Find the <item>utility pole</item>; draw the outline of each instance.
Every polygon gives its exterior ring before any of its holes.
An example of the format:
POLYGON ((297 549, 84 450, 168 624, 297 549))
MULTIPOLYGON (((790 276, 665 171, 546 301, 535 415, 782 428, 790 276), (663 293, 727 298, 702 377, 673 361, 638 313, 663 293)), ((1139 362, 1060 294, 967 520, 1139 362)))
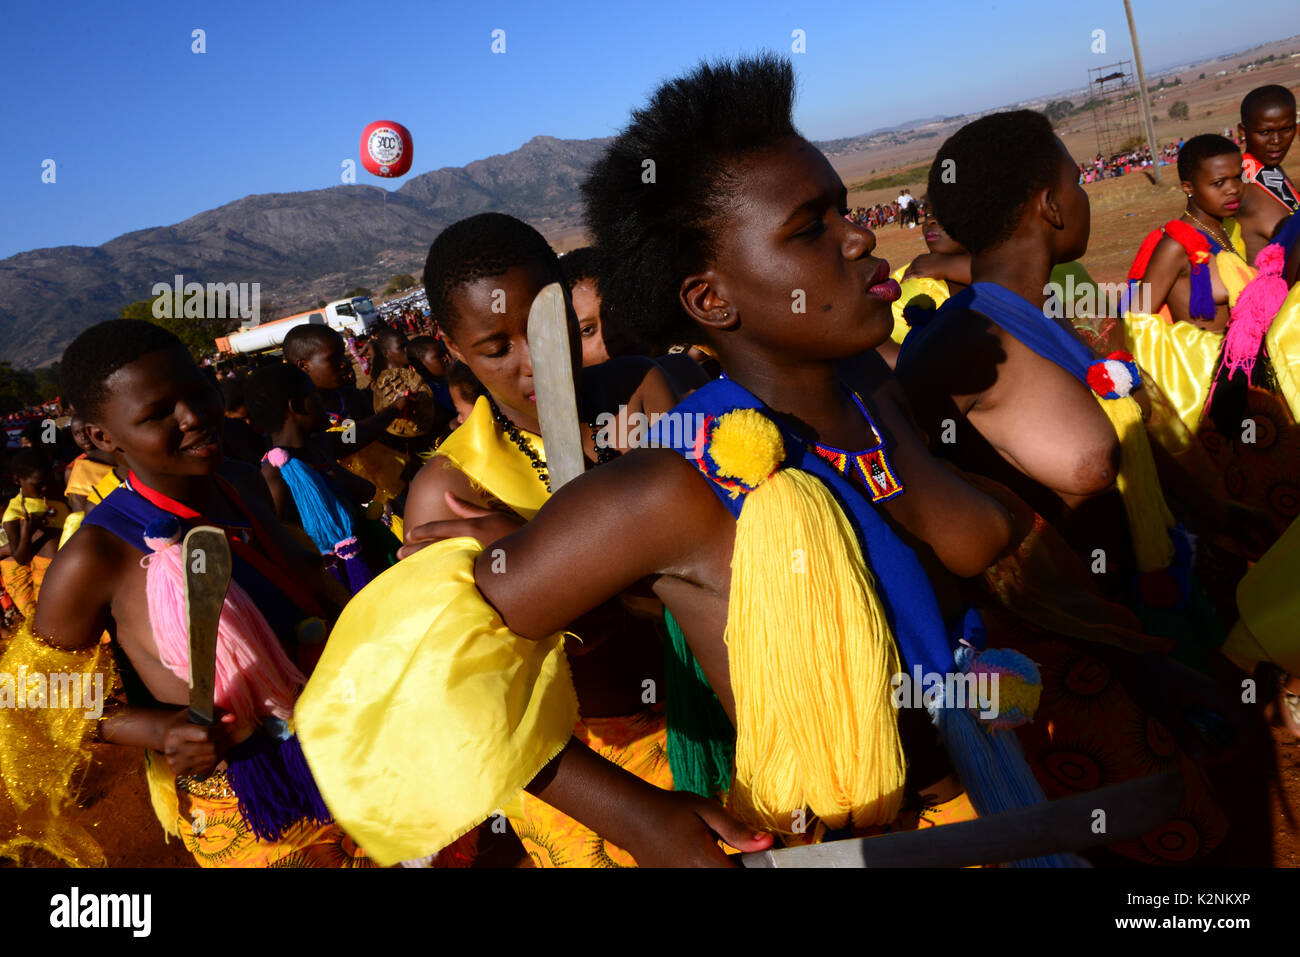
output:
POLYGON ((1161 178, 1154 126, 1136 28, 1130 0, 1123 0, 1129 28, 1138 80, 1140 103, 1144 120, 1148 145, 1153 164, 1151 168, 1155 184, 1159 184, 1161 178))

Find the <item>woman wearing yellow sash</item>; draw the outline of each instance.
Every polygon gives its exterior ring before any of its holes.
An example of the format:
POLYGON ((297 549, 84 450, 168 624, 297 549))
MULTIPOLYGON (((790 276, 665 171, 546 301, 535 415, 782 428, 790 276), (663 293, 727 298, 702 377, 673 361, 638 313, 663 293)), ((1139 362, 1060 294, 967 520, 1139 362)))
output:
POLYGON ((1188 205, 1182 216, 1147 236, 1129 273, 1130 305, 1122 320, 1126 346, 1176 407, 1179 421, 1158 422, 1151 431, 1175 458, 1184 458, 1194 435, 1212 461, 1209 473, 1198 467, 1197 478, 1215 497, 1240 503, 1267 517, 1273 528, 1263 540, 1239 545, 1253 558, 1300 513, 1300 366, 1300 293, 1287 297, 1278 247, 1266 247, 1257 259, 1263 271, 1248 263, 1239 225, 1231 216, 1241 206, 1241 153, 1229 139, 1209 134, 1188 139, 1179 156, 1179 174, 1188 205))
MULTIPOLYGON (((407 528, 501 511, 518 523, 531 519, 551 496, 545 453, 536 416, 526 332, 528 310, 537 292, 556 277, 556 257, 542 237, 528 225, 502 214, 485 214, 459 222, 442 233, 431 246, 425 272, 432 307, 453 358, 466 365, 486 388, 467 420, 446 439, 411 483, 404 516, 407 528), (504 292, 505 312, 491 310, 491 289, 504 292)), ((590 747, 658 787, 671 788, 662 697, 662 649, 653 623, 630 613, 626 604, 614 600, 575 623, 564 647, 582 715, 573 734, 590 747)), ((617 438, 630 432, 619 428, 613 410, 646 426, 653 414, 668 411, 677 402, 672 390, 650 360, 635 357, 610 360, 582 371, 584 405, 611 415, 585 415, 584 451, 591 462, 603 462, 619 453, 617 438)), ((628 854, 526 792, 514 806, 503 809, 536 866, 628 866, 634 863, 628 854)))

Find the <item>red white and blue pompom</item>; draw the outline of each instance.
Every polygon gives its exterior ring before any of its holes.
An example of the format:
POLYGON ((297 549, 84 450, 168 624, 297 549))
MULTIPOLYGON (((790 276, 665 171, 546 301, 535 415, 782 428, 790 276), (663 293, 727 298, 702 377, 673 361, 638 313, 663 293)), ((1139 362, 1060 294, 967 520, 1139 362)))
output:
POLYGON ((1106 399, 1116 399, 1126 397, 1142 385, 1140 374, 1131 354, 1123 351, 1114 351, 1104 359, 1096 360, 1089 366, 1086 377, 1088 386, 1100 397, 1106 399))

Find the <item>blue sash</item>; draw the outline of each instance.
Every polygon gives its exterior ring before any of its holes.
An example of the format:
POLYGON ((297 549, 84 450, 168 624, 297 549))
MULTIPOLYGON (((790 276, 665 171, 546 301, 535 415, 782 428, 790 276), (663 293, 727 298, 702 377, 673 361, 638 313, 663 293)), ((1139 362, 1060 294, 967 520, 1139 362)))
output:
POLYGON ((1300 215, 1291 212, 1286 219, 1283 226, 1270 242, 1281 244, 1286 253, 1290 252, 1300 234, 1300 215))
MULTIPOLYGON (((760 409, 780 428, 787 456, 782 466, 801 470, 820 477, 842 509, 858 537, 866 561, 879 584, 880 597, 903 658, 909 667, 920 665, 926 673, 945 674, 953 670, 953 648, 956 641, 950 640, 929 580, 914 552, 895 534, 862 492, 811 449, 809 441, 785 427, 758 398, 730 379, 712 380, 677 405, 670 416, 701 414, 716 417, 736 409, 760 409)), ((651 430, 651 445, 671 449, 694 461, 696 436, 692 430, 668 428, 671 419, 661 419, 651 430)), ((743 489, 734 499, 730 491, 711 481, 712 490, 735 517, 739 517, 746 497, 743 489)))
MULTIPOLYGON (((152 551, 144 542, 144 530, 153 521, 171 515, 125 485, 120 485, 85 517, 83 524, 101 527, 147 555, 152 551)), ((285 594, 251 565, 236 554, 232 554, 232 577, 249 595, 281 642, 291 649, 296 645, 296 626, 310 614, 299 607, 285 594)), ((184 520, 178 519, 186 530, 192 526, 184 520)))
MULTIPOLYGON (((279 841, 287 830, 306 820, 320 826, 331 821, 330 813, 318 791, 297 740, 284 721, 269 716, 262 721, 261 730, 233 747, 227 755, 228 778, 237 798, 240 815, 260 841, 279 841)), ((156 506, 127 485, 121 485, 92 510, 82 524, 99 526, 146 554, 152 553, 144 540, 145 529, 156 519, 169 518, 188 528, 191 524, 156 506)), ((296 625, 308 615, 238 554, 232 554, 232 576, 247 592, 282 644, 292 649, 296 641, 296 625)), ((140 696, 132 704, 158 705, 131 668, 131 686, 140 696)), ((119 662, 130 660, 114 654, 119 662)))
POLYGON ((985 316, 1038 355, 1053 362, 1076 378, 1087 388, 1087 370, 1096 358, 1091 349, 1070 331, 1051 319, 1021 296, 994 283, 980 282, 971 285, 946 301, 928 322, 915 326, 904 342, 896 365, 900 374, 912 360, 919 344, 941 334, 943 329, 969 310, 985 316))

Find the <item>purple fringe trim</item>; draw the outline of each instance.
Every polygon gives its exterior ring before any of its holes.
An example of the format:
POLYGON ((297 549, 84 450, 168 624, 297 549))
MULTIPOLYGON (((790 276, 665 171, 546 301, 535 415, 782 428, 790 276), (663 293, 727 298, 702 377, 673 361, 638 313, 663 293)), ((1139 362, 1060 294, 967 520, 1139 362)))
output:
POLYGON ((314 781, 296 736, 280 740, 260 732, 232 748, 228 756, 228 779, 237 797, 240 814, 260 841, 277 842, 286 830, 303 821, 318 825, 330 823, 332 817, 314 781))
POLYGON ((1191 268, 1189 306, 1189 314, 1192 318, 1206 320, 1214 318, 1216 311, 1209 268, 1207 264, 1193 264, 1191 268))
POLYGON ((373 576, 369 568, 362 558, 360 545, 357 539, 353 537, 336 545, 335 554, 343 560, 347 580, 343 582, 353 595, 357 594, 371 581, 373 576))

